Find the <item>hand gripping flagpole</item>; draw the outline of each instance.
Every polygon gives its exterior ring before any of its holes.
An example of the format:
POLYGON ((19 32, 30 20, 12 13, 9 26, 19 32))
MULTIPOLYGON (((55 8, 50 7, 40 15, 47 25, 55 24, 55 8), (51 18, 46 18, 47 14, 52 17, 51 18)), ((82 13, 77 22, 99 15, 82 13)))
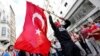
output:
POLYGON ((64 18, 60 17, 57 15, 47 10, 46 10, 48 13, 53 15, 57 17, 62 20, 66 20, 64 18))

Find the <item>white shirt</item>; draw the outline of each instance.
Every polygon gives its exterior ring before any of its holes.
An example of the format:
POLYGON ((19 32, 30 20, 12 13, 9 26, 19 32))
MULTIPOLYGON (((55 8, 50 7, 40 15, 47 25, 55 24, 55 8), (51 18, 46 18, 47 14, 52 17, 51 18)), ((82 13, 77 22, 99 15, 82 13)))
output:
POLYGON ((57 41, 55 44, 56 48, 61 48, 61 46, 59 42, 57 41))

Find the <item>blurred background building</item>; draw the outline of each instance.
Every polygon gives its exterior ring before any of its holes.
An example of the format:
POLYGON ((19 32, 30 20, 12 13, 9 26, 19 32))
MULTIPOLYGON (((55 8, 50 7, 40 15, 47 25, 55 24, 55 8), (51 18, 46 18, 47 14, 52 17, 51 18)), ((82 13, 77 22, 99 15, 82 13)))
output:
POLYGON ((4 0, 0 0, 0 51, 5 50, 10 44, 14 44, 16 37, 16 33, 15 29, 16 31, 15 24, 15 15, 11 6, 10 5, 9 3, 8 5, 6 0, 2 1, 4 0))
POLYGON ((88 22, 93 20, 94 21, 98 20, 99 18, 100 20, 100 3, 99 5, 100 1, 100 0, 77 0, 77 1, 74 5, 69 12, 69 13, 66 14, 65 18, 66 18, 70 20, 72 24, 68 29, 70 31, 79 31, 81 26, 82 25, 88 22))

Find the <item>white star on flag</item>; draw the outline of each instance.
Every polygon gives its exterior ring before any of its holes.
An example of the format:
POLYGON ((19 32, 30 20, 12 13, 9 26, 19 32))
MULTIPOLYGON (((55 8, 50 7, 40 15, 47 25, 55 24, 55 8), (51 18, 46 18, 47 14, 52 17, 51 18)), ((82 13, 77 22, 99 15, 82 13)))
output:
POLYGON ((41 32, 38 28, 36 31, 36 34, 40 35, 40 31, 41 32))

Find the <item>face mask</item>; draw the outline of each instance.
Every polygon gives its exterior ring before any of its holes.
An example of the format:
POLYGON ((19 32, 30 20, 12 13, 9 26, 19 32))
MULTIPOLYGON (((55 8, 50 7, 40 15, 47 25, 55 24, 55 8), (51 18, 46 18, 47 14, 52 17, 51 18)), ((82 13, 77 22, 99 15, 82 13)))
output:
POLYGON ((60 22, 55 22, 56 27, 60 27, 61 26, 60 22))

